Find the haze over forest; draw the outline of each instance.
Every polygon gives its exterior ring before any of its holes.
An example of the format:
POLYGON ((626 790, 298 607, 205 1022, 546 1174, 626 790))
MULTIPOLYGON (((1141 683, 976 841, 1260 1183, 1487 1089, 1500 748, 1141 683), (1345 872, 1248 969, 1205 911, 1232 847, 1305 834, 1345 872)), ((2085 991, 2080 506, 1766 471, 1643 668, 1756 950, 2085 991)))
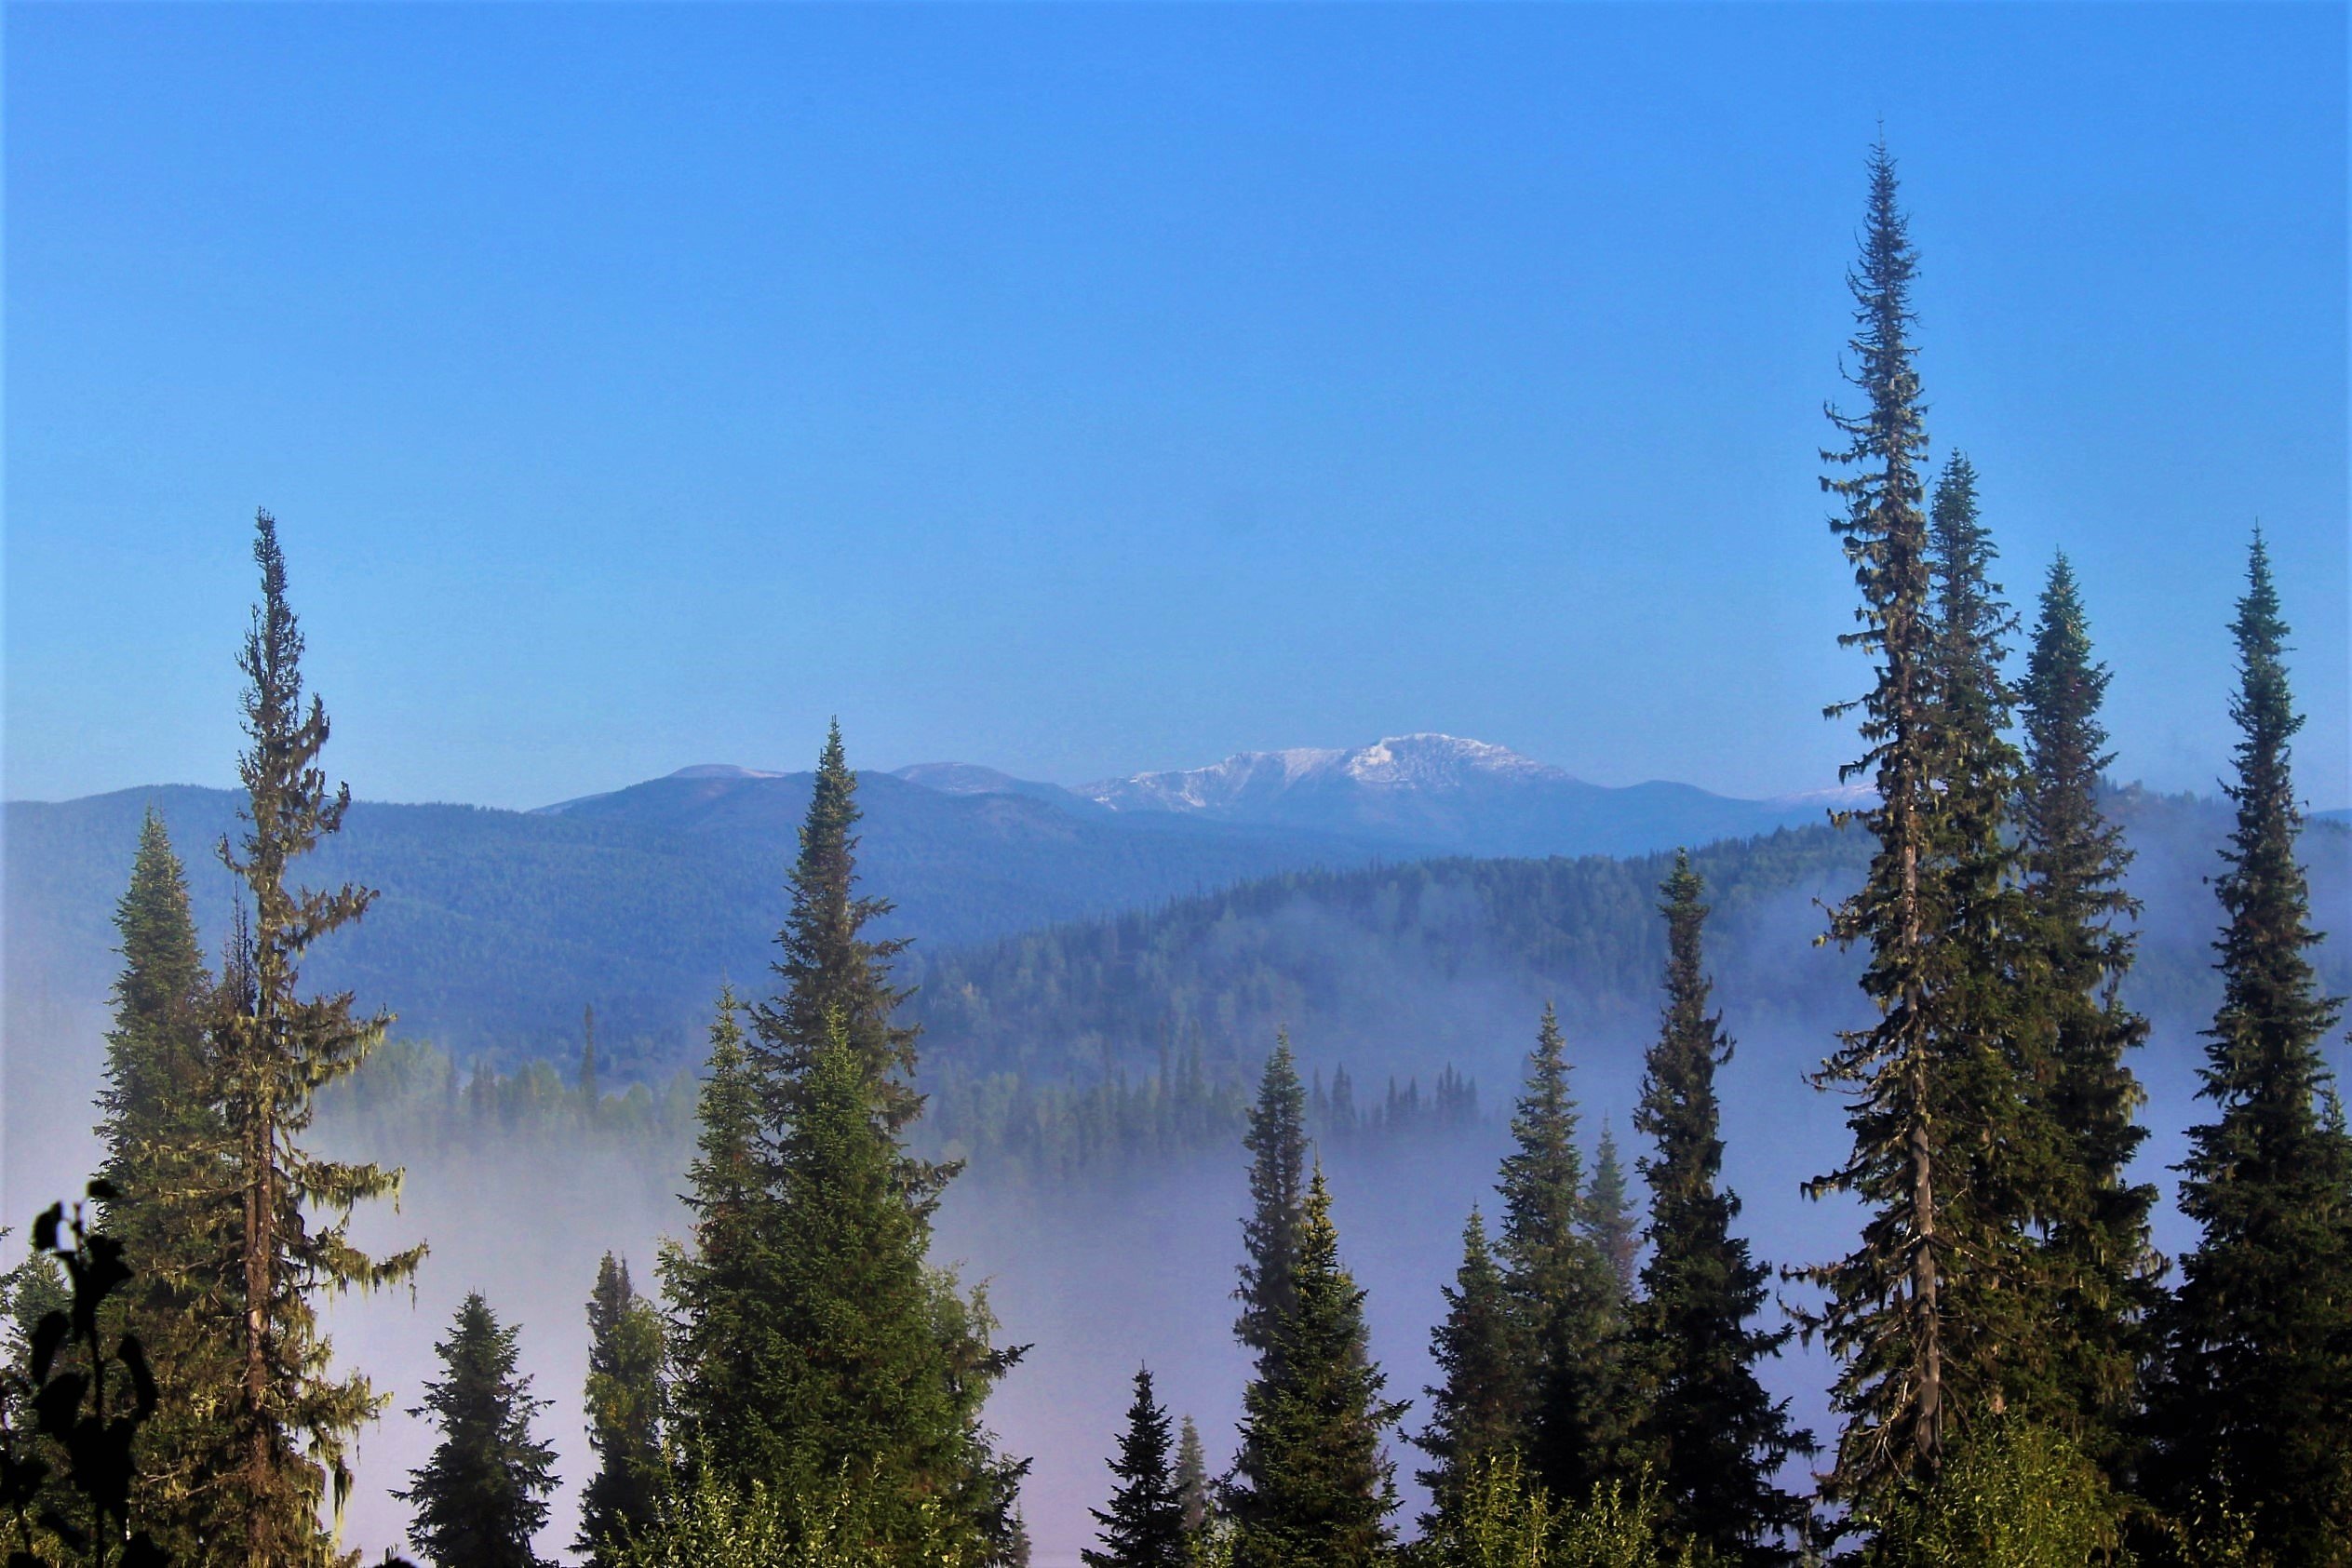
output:
POLYGON ((723 1543, 759 1568, 1492 1568, 1471 1543, 1518 1531, 1523 1568, 1956 1564, 2023 1530, 2055 1563, 2352 1568, 2351 1357, 2352 1145, 2332 1091, 2352 1056, 2352 493, 2347 493, 2345 11, 2184 8, 15 8, 7 20, 9 392, 0 902, 0 1539, 56 1542, 7 1513, 44 1377, 107 1358, 94 1339, 45 1364, 34 1325, 62 1287, 23 1252, 28 1220, 104 1172, 162 1387, 122 1528, 152 1526, 189 1568, 403 1555, 478 1568, 434 1475, 498 1472, 503 1568, 702 1568, 723 1543), (468 1356, 508 1423, 491 1460, 454 1440, 447 1389, 468 1356), (1201 1448, 1184 1483, 1129 1463, 1189 1417, 1201 1448), (356 1481, 335 1536, 314 1504, 338 1455, 356 1481))

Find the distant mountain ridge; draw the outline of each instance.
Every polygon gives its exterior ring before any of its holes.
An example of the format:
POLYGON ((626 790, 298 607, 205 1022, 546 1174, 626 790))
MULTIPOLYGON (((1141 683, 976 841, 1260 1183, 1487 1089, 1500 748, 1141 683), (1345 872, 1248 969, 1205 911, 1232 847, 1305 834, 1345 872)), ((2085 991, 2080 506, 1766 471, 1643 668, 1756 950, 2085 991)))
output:
POLYGON ((1082 786, 1073 793, 1122 814, 1161 813, 1203 820, 1310 828, 1430 851, 1483 855, 1624 854, 1756 834, 1821 821, 1833 794, 1759 801, 1723 797, 1687 784, 1655 780, 1624 787, 1595 784, 1495 744, 1435 732, 1418 732, 1351 748, 1306 748, 1239 753, 1207 767, 1137 774, 1082 786))
POLYGON ((1459 790, 1482 776, 1559 783, 1577 783, 1563 770, 1533 760, 1499 745, 1432 732, 1386 738, 1356 748, 1299 748, 1236 754, 1208 767, 1139 774, 1084 786, 1077 793, 1117 810, 1227 811, 1301 789, 1328 789, 1339 784, 1378 790, 1459 790))
MULTIPOLYGON (((1867 802, 1869 787, 1854 784, 1768 799, 1742 799, 1665 780, 1618 787, 1595 784, 1499 744, 1437 732, 1416 732, 1350 748, 1309 747, 1239 753, 1204 767, 1138 773, 1074 787, 1021 778, 994 768, 958 761, 921 762, 892 771, 890 777, 951 797, 1020 796, 1079 817, 1118 817, 1137 827, 1191 824, 1309 833, 1393 852, 1472 855, 1635 854, 1818 824, 1832 809, 1867 802)), ((655 786, 716 799, 748 783, 800 776, 723 764, 700 764, 629 788, 539 808, 543 814, 598 813, 647 799, 655 786)))
MULTIPOLYGON (((317 985, 355 989, 362 1006, 396 1008, 402 1031, 500 1059, 575 1049, 581 1007, 593 1004, 616 1065, 642 1051, 673 1052, 694 1033, 721 981, 762 985, 786 911, 785 877, 810 799, 811 776, 706 767, 536 811, 356 801, 345 826, 297 869, 309 886, 356 880, 382 891, 365 920, 318 945, 304 972, 317 985)), ((950 795, 879 773, 861 774, 863 887, 897 905, 883 927, 934 946, 970 943, 1053 922, 1145 907, 1285 869, 1367 864, 1380 848, 1316 835, 1166 819, 1142 824, 1010 794, 950 795)), ((133 789, 63 802, 13 802, 4 808, 6 965, 0 989, 11 1045, 43 1041, 62 1028, 87 1048, 118 961, 111 916, 128 878, 143 811, 158 811, 186 867, 207 951, 218 952, 235 891, 211 847, 237 827, 238 792, 182 785, 133 789)))

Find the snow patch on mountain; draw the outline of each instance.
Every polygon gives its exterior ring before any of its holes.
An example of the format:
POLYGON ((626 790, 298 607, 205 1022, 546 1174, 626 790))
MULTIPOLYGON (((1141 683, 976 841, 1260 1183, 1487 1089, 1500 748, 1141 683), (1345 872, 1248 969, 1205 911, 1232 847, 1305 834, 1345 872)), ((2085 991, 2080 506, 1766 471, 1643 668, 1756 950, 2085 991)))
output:
POLYGON ((1076 794, 1116 811, 1209 811, 1226 810, 1306 787, 1341 781, 1378 790, 1445 791, 1485 778, 1567 781, 1568 773, 1489 743, 1431 732, 1388 737, 1356 748, 1303 748, 1240 753, 1206 767, 1137 774, 1081 786, 1076 794))
POLYGON ((773 779, 789 776, 783 772, 757 770, 731 764, 698 764, 679 769, 666 777, 680 780, 728 779, 773 779))

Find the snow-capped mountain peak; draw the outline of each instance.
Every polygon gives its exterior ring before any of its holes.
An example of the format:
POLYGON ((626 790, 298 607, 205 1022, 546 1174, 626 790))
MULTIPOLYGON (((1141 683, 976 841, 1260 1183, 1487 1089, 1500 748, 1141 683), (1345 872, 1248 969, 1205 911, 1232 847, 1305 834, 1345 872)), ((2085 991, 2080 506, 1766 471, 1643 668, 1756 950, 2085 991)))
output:
POLYGON ((1303 748, 1240 753, 1203 768, 1143 773, 1082 786, 1077 793, 1116 811, 1218 811, 1266 802, 1277 796, 1335 784, 1349 784, 1378 791, 1446 791, 1484 778, 1566 780, 1565 772, 1488 743, 1431 732, 1389 737, 1358 748, 1303 748))
POLYGON ((1459 784, 1467 777, 1481 774, 1523 778, 1566 778, 1563 771, 1533 760, 1499 745, 1432 731, 1389 738, 1345 754, 1340 767, 1349 777, 1365 784, 1407 787, 1444 787, 1459 784))

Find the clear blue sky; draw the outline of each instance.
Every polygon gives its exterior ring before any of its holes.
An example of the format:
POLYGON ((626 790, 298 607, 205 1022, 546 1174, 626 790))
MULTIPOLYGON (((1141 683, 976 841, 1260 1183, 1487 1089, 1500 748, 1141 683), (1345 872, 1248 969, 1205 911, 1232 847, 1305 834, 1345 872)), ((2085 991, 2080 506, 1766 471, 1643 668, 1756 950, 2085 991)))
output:
POLYGON ((755 7, 11 6, 7 9, 7 794, 48 798, 155 781, 230 782, 250 510, 276 509, 337 737, 328 760, 364 797, 531 805, 709 760, 805 767, 836 711, 864 765, 955 757, 1063 781, 1430 728, 1497 741, 1606 783, 1670 776, 1743 795, 1822 786, 1854 743, 1819 709, 1864 683, 1815 459, 1837 379, 1864 151, 1884 118, 1924 254, 1921 340, 1937 446, 1969 450, 2019 598, 2061 543, 2076 556, 2114 686, 2120 773, 2207 788, 2226 759, 2227 618, 2250 525, 2270 529, 2299 635, 2305 792, 2335 806, 2346 789, 2346 30, 2343 7, 755 7))

